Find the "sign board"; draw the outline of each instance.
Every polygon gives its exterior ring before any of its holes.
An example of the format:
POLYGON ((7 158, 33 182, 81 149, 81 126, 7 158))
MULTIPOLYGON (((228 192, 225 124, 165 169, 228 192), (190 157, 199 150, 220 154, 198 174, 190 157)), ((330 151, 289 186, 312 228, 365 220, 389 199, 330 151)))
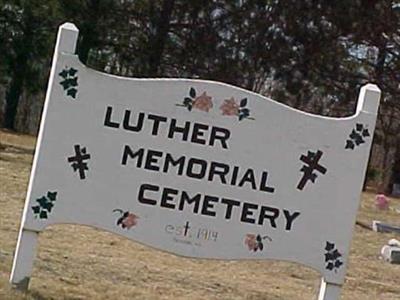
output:
POLYGON ((71 24, 64 24, 60 30, 21 228, 21 232, 11 281, 17 284, 30 276, 19 263, 26 255, 27 249, 34 253, 30 242, 24 247, 24 234, 32 239, 49 225, 63 223, 82 224, 106 230, 152 247, 179 255, 197 258, 232 259, 276 259, 297 262, 319 271, 326 282, 339 286, 343 283, 353 227, 373 134, 380 93, 376 86, 368 85, 362 88, 356 114, 347 118, 328 118, 301 112, 254 93, 229 85, 210 81, 183 79, 132 79, 108 75, 86 68, 74 53, 78 30, 71 24))

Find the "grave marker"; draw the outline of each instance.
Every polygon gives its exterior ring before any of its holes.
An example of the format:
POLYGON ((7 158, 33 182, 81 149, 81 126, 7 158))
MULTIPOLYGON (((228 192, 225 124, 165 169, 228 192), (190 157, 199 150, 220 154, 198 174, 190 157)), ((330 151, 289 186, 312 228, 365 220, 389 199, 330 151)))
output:
POLYGON ((38 234, 50 225, 62 223, 82 224, 99 228, 174 254, 196 258, 233 259, 277 259, 300 263, 319 271, 323 278, 319 299, 337 299, 344 281, 352 233, 373 134, 380 95, 379 89, 373 85, 366 85, 361 90, 355 115, 347 118, 330 118, 304 113, 243 89, 217 82, 185 79, 130 79, 100 73, 85 67, 74 53, 79 32, 73 24, 65 23, 59 30, 50 79, 10 282, 22 289, 27 289, 34 259, 38 234))

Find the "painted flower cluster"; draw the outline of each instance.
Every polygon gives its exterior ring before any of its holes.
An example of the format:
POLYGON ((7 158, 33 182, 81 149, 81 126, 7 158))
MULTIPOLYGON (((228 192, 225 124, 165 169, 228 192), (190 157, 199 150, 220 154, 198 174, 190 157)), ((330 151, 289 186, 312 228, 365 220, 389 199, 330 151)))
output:
MULTIPOLYGON (((178 104, 176 105, 186 107, 191 112, 193 108, 201 111, 208 112, 212 109, 214 105, 211 96, 207 95, 206 91, 199 95, 196 91, 192 86, 189 90, 189 95, 185 97, 182 104, 178 104)), ((240 121, 246 118, 249 119, 254 119, 250 117, 250 110, 247 106, 247 98, 244 98, 237 102, 233 96, 229 99, 225 99, 222 104, 219 108, 223 116, 236 116, 238 119, 240 121)))
POLYGON ((355 129, 353 129, 349 136, 350 137, 346 141, 345 149, 349 149, 353 150, 355 147, 365 143, 364 137, 365 138, 370 137, 370 134, 367 128, 365 128, 363 124, 357 123, 355 129))
POLYGON ((259 234, 246 234, 244 243, 248 248, 249 251, 252 251, 257 252, 258 250, 262 251, 264 248, 263 240, 268 239, 269 241, 273 241, 272 240, 270 237, 266 236, 263 237, 259 234))
POLYGON ((39 217, 41 219, 46 219, 48 218, 48 214, 51 213, 52 209, 54 205, 55 200, 56 202, 57 192, 51 192, 49 191, 46 196, 42 196, 41 198, 36 199, 37 204, 39 205, 32 206, 33 213, 35 214, 35 218, 39 217))
POLYGON ((78 70, 74 69, 73 67, 69 68, 65 67, 59 74, 59 76, 63 78, 63 79, 60 83, 62 86, 67 95, 68 96, 72 97, 74 99, 76 98, 78 82, 78 78, 76 75, 78 71, 78 70))
POLYGON ((327 241, 326 243, 325 250, 326 250, 325 257, 326 269, 330 270, 335 270, 335 271, 343 265, 343 263, 341 260, 342 255, 336 248, 334 243, 331 243, 327 241))
POLYGON ((139 217, 136 215, 128 211, 125 211, 125 212, 120 209, 114 209, 113 212, 117 212, 121 214, 120 215, 116 222, 117 226, 121 226, 121 228, 125 229, 129 229, 137 225, 139 217))

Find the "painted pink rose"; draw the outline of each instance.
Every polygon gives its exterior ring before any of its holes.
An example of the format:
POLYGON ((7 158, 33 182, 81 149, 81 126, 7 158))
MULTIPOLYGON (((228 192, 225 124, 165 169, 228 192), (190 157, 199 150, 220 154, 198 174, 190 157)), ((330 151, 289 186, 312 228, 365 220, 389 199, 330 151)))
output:
POLYGON ((125 216, 121 222, 123 228, 125 228, 129 229, 137 224, 138 218, 135 214, 131 213, 128 213, 127 216, 125 216))
POLYGON ((120 209, 114 209, 113 212, 116 212, 120 214, 120 216, 117 221, 116 223, 119 227, 120 226, 125 229, 129 229, 137 225, 139 217, 136 215, 128 211, 124 211, 120 209))
POLYGON ((226 99, 220 107, 220 110, 222 110, 222 115, 233 116, 237 116, 239 113, 239 105, 236 103, 234 98, 232 96, 230 99, 226 99))
POLYGON ((250 251, 254 251, 259 247, 257 247, 258 245, 255 234, 246 234, 245 243, 250 251))
POLYGON ((200 96, 196 97, 193 102, 193 107, 199 110, 207 112, 213 107, 212 98, 205 93, 207 92, 203 92, 200 96))

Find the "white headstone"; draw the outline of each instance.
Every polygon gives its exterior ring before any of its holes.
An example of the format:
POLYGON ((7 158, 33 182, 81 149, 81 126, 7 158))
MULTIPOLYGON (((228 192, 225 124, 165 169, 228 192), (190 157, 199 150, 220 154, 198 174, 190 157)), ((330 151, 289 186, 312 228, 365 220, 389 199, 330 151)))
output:
POLYGON ((393 186, 392 196, 396 196, 396 197, 400 196, 400 183, 394 183, 393 186))
MULTIPOLYGON (((187 257, 226 259, 276 259, 297 262, 319 271, 327 284, 341 285, 344 280, 350 243, 374 129, 380 93, 375 85, 367 85, 362 88, 356 114, 346 118, 331 118, 308 114, 291 108, 257 94, 229 85, 210 81, 183 79, 133 79, 107 75, 90 69, 83 65, 74 54, 75 42, 65 41, 67 52, 56 52, 21 228, 21 232, 41 232, 49 225, 63 223, 83 224, 106 230, 159 249, 187 257)), ((30 274, 21 273, 12 277, 12 282, 17 283, 30 274)), ((68 36, 78 37, 75 27, 68 25, 68 36)), ((13 269, 18 270, 18 250, 13 269)))

